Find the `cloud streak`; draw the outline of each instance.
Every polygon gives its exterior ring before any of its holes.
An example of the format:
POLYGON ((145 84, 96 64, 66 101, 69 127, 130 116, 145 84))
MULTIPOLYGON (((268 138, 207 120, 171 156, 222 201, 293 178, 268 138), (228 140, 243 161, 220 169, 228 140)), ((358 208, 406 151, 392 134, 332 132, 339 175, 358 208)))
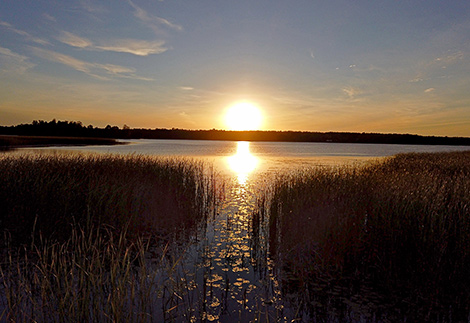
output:
POLYGON ((82 8, 86 11, 90 13, 97 13, 105 11, 103 8, 97 6, 93 1, 87 0, 81 0, 79 1, 82 8))
POLYGON ((47 60, 65 65, 77 71, 81 72, 98 79, 105 80, 109 80, 109 76, 114 76, 124 78, 135 79, 139 80, 152 81, 153 79, 137 76, 134 69, 122 66, 110 64, 89 63, 75 58, 71 56, 49 50, 33 47, 33 52, 39 57, 47 60))
POLYGON ((32 68, 37 65, 30 62, 28 57, 12 52, 9 48, 0 47, 0 66, 5 66, 0 71, 7 72, 12 72, 22 74, 28 70, 28 69, 32 68))
POLYGON ((363 94, 363 91, 359 89, 349 86, 342 89, 343 93, 344 93, 351 99, 355 99, 359 96, 363 94))
POLYGON ((62 35, 57 38, 61 42, 73 47, 82 48, 88 48, 93 46, 92 42, 85 38, 76 35, 69 32, 62 32, 62 35))
POLYGON ((53 22, 55 22, 53 23, 57 22, 57 19, 49 14, 47 13, 45 13, 41 16, 44 16, 42 17, 48 21, 53 22))
POLYGON ((112 41, 108 41, 101 44, 95 44, 87 38, 81 37, 69 32, 62 32, 62 35, 57 38, 61 42, 73 47, 84 49, 100 51, 108 51, 132 54, 138 56, 145 56, 163 53, 169 49, 165 46, 165 42, 161 40, 151 41, 131 39, 121 39, 112 41))
POLYGON ((453 63, 457 61, 463 60, 464 56, 464 53, 461 51, 456 51, 445 56, 439 57, 435 59, 436 62, 451 63, 453 63))
POLYGON ((101 45, 94 46, 99 50, 119 52, 133 54, 139 56, 147 56, 153 54, 159 54, 164 52, 169 49, 164 46, 165 42, 163 41, 149 41, 129 39, 123 39, 101 45))
POLYGON ((0 20, 0 26, 1 26, 15 33, 24 37, 28 40, 42 45, 47 45, 51 44, 47 41, 43 39, 36 37, 33 36, 27 32, 18 29, 14 27, 14 26, 7 22, 0 20))
POLYGON ((161 26, 178 31, 182 31, 183 27, 177 24, 175 24, 163 18, 149 14, 149 13, 133 3, 131 0, 127 2, 133 7, 134 11, 134 16, 137 18, 157 33, 161 31, 161 26))

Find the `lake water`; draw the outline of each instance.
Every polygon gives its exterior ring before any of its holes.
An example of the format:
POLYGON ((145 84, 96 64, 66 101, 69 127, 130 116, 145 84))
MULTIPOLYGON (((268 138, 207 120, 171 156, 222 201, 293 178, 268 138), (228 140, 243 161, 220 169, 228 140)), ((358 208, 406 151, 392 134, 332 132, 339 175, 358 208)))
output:
MULTIPOLYGON (((337 165, 366 162, 400 153, 415 152, 435 152, 465 150, 470 150, 470 147, 452 146, 423 146, 401 145, 316 143, 244 142, 218 141, 149 140, 127 140, 128 145, 43 148, 34 150, 60 150, 102 153, 137 154, 180 157, 202 158, 212 162, 225 179, 225 198, 221 202, 216 214, 201 226, 200 231, 187 248, 184 259, 180 263, 179 277, 173 279, 187 287, 178 306, 169 308, 162 307, 160 314, 168 320, 198 321, 198 320, 231 322, 252 321, 257 318, 261 321, 289 321, 300 316, 294 308, 290 308, 280 290, 276 267, 267 247, 267 235, 262 226, 257 228, 252 220, 257 193, 265 188, 267 175, 299 168, 329 165, 337 165), (190 316, 187 309, 192 307, 190 316)), ((303 320, 309 319, 300 315, 303 320)))
POLYGON ((316 143, 270 142, 203 141, 199 140, 154 140, 144 139, 134 140, 120 140, 127 145, 105 146, 58 147, 40 148, 36 150, 60 150, 126 154, 137 154, 178 157, 202 158, 212 162, 221 173, 236 175, 242 183, 258 174, 277 172, 312 166, 325 165, 338 165, 356 163, 361 163, 401 153, 416 152, 436 152, 470 150, 468 146, 411 145, 379 144, 316 143))

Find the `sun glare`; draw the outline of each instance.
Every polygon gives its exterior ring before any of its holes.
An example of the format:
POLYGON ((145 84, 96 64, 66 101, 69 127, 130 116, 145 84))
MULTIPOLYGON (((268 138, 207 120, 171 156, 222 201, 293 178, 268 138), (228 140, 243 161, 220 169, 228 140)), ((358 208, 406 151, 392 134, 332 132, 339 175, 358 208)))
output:
POLYGON ((253 104, 249 102, 241 102, 235 104, 229 108, 225 116, 225 122, 227 127, 231 130, 237 130, 241 131, 246 130, 259 130, 262 122, 262 115, 260 109, 253 104))

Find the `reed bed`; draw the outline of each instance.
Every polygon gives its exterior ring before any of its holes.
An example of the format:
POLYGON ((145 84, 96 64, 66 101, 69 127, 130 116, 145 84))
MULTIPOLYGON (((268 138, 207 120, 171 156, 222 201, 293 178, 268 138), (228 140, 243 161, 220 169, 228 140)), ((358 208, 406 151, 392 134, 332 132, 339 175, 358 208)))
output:
POLYGON ((191 228, 213 208, 215 192, 215 177, 209 173, 211 168, 196 160, 159 158, 136 155, 127 156, 82 154, 35 154, 13 155, 8 154, 0 157, 0 228, 10 233, 13 244, 29 243, 32 238, 43 237, 66 240, 70 235, 73 224, 85 227, 107 224, 119 231, 125 228, 129 234, 149 234, 156 237, 166 238, 191 228))
POLYGON ((2 283, 0 296, 0 321, 23 322, 62 322, 111 321, 142 321, 151 312, 152 298, 146 297, 158 292, 156 271, 146 272, 145 256, 148 246, 140 240, 130 244, 122 234, 116 242, 112 233, 105 230, 87 233, 79 229, 73 230, 70 239, 62 243, 37 243, 26 253, 19 254, 12 249, 8 249, 6 260, 0 269, 2 283))
POLYGON ((269 217, 270 251, 281 269, 282 289, 286 299, 290 299, 307 317, 334 320, 352 320, 379 321, 383 320, 436 321, 467 321, 470 313, 470 184, 470 152, 451 152, 453 153, 401 154, 367 166, 309 169, 279 178, 260 209, 269 217))
MULTIPOLYGON (((178 296, 185 294, 180 282, 180 263, 187 239, 194 234, 207 215, 215 210, 217 185, 212 169, 202 162, 186 159, 174 159, 132 156, 76 154, 27 154, 23 155, 5 155, 0 158, 0 226, 3 238, 0 248, 0 321, 23 322, 83 322, 88 321, 111 322, 148 322, 171 319, 175 308, 183 303, 178 296)), ((178 310, 181 319, 190 315, 183 310, 178 310)), ((189 309, 194 308, 198 304, 190 304, 189 309)))

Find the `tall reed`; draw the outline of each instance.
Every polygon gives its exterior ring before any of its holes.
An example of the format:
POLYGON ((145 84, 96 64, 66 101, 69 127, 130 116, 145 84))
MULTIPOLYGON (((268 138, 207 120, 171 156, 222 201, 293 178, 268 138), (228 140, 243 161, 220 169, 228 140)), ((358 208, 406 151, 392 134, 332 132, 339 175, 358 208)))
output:
POLYGON ((130 234, 145 233, 167 238, 192 227, 211 209, 216 188, 213 175, 207 174, 208 168, 203 162, 193 160, 158 158, 135 155, 131 156, 76 154, 7 155, 0 157, 0 229, 9 231, 14 243, 27 243, 32 237, 31 233, 34 227, 36 238, 40 232, 43 237, 51 237, 57 239, 67 239, 71 231, 72 224, 84 226, 107 224, 119 230, 126 228, 130 234))
POLYGON ((104 228, 85 231, 75 226, 69 239, 61 243, 46 241, 37 242, 26 252, 16 253, 14 248, 10 248, 5 261, 0 268, 0 321, 19 322, 150 322, 166 316, 161 303, 167 301, 161 297, 166 289, 176 294, 168 278, 174 274, 175 263, 170 260, 165 248, 158 258, 152 257, 152 248, 149 243, 141 239, 128 240, 124 231, 118 236, 108 229, 104 228))
MULTIPOLYGON (((128 156, 78 154, 5 155, 0 157, 0 227, 3 237, 0 254, 0 321, 25 322, 83 322, 87 321, 132 322, 150 322, 173 317, 175 306, 188 306, 177 298, 184 293, 178 268, 182 255, 178 247, 215 208, 218 187, 212 169, 202 162, 193 160, 146 157, 137 155, 128 156)), ((178 310, 179 319, 194 314, 178 310)))
POLYGON ((270 248, 282 270, 284 292, 312 315, 328 316, 332 313, 354 313, 363 318, 384 315, 389 318, 416 320, 467 320, 470 312, 470 216, 470 152, 430 154, 403 154, 363 167, 347 167, 304 170, 279 179, 274 186, 267 214, 270 218, 270 248))

